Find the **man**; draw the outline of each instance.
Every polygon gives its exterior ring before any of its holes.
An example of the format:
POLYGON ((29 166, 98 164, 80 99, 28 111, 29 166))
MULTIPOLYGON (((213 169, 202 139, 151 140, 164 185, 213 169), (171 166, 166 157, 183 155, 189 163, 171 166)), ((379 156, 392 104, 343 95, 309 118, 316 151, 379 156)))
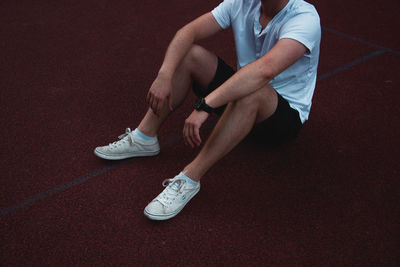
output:
POLYGON ((164 190, 145 208, 144 213, 148 218, 156 220, 165 220, 176 216, 183 208, 199 191, 201 177, 220 159, 230 151, 244 138, 250 133, 265 141, 276 143, 285 142, 296 137, 302 125, 308 118, 311 106, 311 101, 315 86, 321 34, 319 16, 314 7, 302 0, 225 0, 219 6, 188 24, 178 31, 168 47, 162 66, 148 93, 146 100, 150 108, 134 132, 127 129, 121 140, 106 146, 96 148, 94 152, 99 157, 112 160, 132 157, 157 155, 160 151, 157 135, 158 130, 169 114, 182 103, 191 85, 199 97, 191 114, 185 121, 183 133, 185 143, 193 147, 200 146, 202 142, 199 132, 201 126, 212 112, 222 114, 218 122, 196 158, 191 162, 173 179, 168 179, 163 182, 164 190), (230 26, 233 30, 237 53, 237 73, 214 54, 195 44, 199 40, 209 37, 230 26))

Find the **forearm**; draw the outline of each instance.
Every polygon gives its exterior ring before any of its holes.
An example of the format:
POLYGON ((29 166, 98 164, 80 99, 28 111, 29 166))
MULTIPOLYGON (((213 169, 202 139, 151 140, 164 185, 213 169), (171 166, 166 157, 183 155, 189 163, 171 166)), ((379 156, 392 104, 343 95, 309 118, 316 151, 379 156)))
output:
POLYGON ((228 103, 244 97, 258 90, 264 86, 269 83, 272 78, 267 69, 263 66, 262 66, 260 61, 256 61, 242 68, 223 84, 205 98, 207 104, 212 107, 216 108, 224 105, 228 103))
POLYGON ((283 38, 266 54, 262 57, 246 66, 241 69, 227 81, 212 93, 206 97, 206 103, 212 107, 218 107, 241 98, 258 90, 270 82, 275 77, 302 57, 306 53, 307 49, 303 44, 295 40, 283 38))
POLYGON ((175 72, 181 61, 189 50, 194 42, 195 38, 194 34, 188 29, 184 27, 177 32, 174 37, 170 43, 166 52, 164 60, 160 69, 158 73, 171 80, 175 72))

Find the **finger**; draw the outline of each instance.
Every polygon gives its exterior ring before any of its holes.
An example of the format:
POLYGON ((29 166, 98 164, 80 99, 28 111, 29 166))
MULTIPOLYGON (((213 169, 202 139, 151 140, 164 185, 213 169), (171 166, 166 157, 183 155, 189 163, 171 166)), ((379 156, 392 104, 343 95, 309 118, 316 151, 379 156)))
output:
POLYGON ((158 102, 158 101, 157 97, 153 96, 152 103, 151 102, 151 107, 154 113, 158 116, 157 106, 158 102))
POLYGON ((200 146, 201 142, 201 140, 199 132, 199 128, 196 127, 194 130, 194 136, 196 143, 197 146, 200 146))
POLYGON ((157 103, 157 108, 156 106, 157 112, 157 114, 160 115, 161 113, 161 111, 163 107, 164 103, 164 99, 159 99, 159 101, 157 103))
POLYGON ((150 89, 146 96, 146 103, 149 105, 151 97, 151 92, 150 89))
POLYGON ((150 106, 152 99, 152 95, 150 91, 147 95, 146 100, 148 102, 149 106, 150 106))
POLYGON ((188 147, 189 144, 187 140, 188 138, 187 124, 185 122, 185 125, 183 127, 183 140, 185 141, 185 145, 187 145, 188 147))
POLYGON ((194 147, 194 143, 192 141, 192 128, 190 124, 189 124, 187 128, 187 141, 192 148, 194 147))
POLYGON ((195 136, 195 126, 193 125, 191 125, 190 130, 190 135, 191 141, 193 145, 192 148, 193 146, 193 148, 197 146, 197 142, 195 136))
POLYGON ((197 147, 200 146, 200 143, 197 137, 196 129, 194 127, 193 132, 193 141, 197 147))
POLYGON ((149 105, 150 107, 153 111, 154 113, 153 104, 154 100, 154 96, 152 94, 149 99, 149 105))

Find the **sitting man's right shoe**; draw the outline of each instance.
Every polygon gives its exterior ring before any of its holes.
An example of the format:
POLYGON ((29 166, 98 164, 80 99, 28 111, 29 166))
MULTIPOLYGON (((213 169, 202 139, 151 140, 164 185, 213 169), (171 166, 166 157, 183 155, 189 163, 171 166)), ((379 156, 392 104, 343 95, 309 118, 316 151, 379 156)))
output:
POLYGON ((160 148, 159 143, 157 137, 153 140, 148 141, 137 137, 134 132, 132 132, 130 128, 127 128, 124 134, 120 135, 119 138, 121 140, 111 143, 107 146, 96 147, 94 151, 95 155, 101 158, 109 160, 120 160, 135 157, 155 156, 160 153, 160 148))

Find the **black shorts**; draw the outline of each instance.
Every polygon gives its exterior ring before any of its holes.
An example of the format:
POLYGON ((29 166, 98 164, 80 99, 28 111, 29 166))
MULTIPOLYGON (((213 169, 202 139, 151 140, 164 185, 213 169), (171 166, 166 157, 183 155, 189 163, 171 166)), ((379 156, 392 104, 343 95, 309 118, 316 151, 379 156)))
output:
MULTIPOLYGON (((298 111, 290 107, 288 102, 279 94, 277 92, 278 100, 278 104, 274 113, 268 118, 260 123, 256 123, 249 134, 249 138, 253 138, 263 143, 274 145, 278 145, 289 141, 296 138, 302 126, 298 111)), ((208 88, 203 88, 196 82, 193 83, 193 91, 197 96, 205 97, 221 85, 233 75, 236 72, 220 58, 218 58, 218 65, 216 73, 208 88)), ((221 115, 227 105, 217 108, 217 114, 221 115)))

